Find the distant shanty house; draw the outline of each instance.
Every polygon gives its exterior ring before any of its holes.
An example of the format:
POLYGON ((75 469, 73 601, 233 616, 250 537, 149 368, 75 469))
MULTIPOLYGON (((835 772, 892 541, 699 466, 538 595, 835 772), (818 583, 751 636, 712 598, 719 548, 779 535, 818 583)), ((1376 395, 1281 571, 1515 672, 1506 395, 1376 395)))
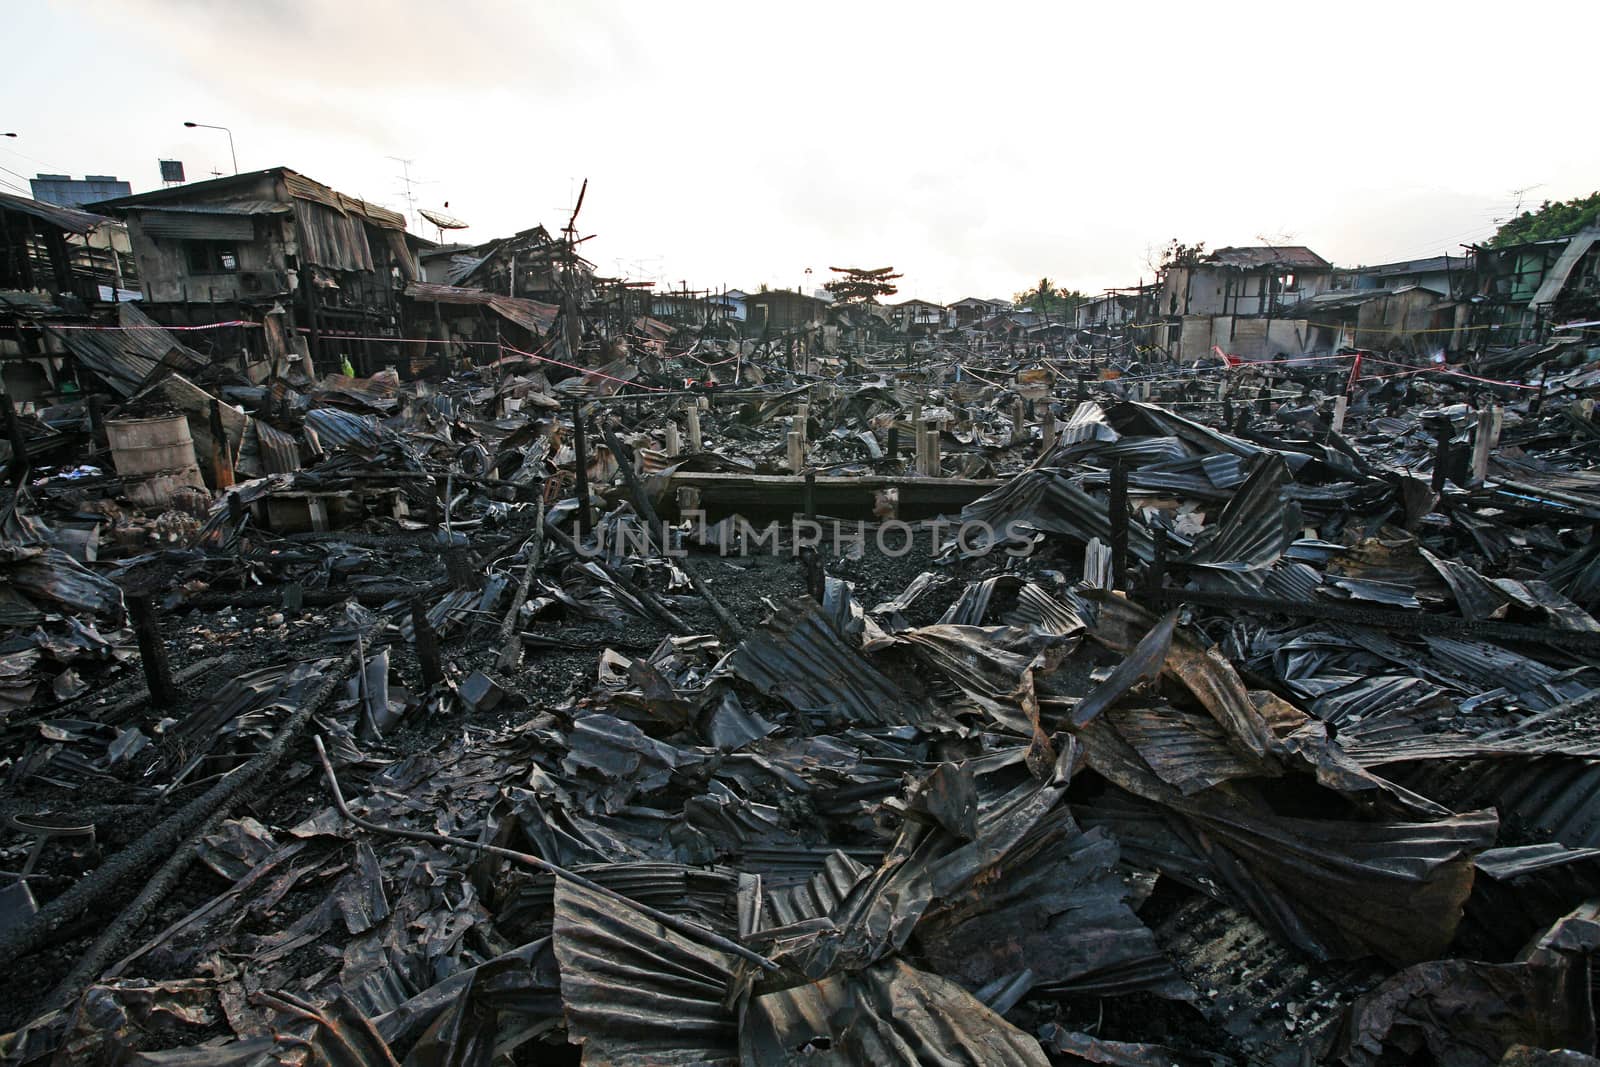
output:
POLYGON ((1591 226, 1574 235, 1499 248, 1479 247, 1474 249, 1475 290, 1473 294, 1472 342, 1508 343, 1538 338, 1544 325, 1600 319, 1600 226, 1591 226))
POLYGON ((829 304, 825 301, 790 290, 771 290, 751 294, 746 298, 747 314, 747 331, 758 335, 764 332, 786 332, 820 325, 825 321, 829 304))
POLYGON ((282 307, 289 339, 302 335, 318 368, 348 357, 365 373, 393 356, 393 347, 370 339, 399 336, 401 289, 418 276, 412 247, 401 214, 338 192, 288 168, 280 167, 112 199, 95 207, 126 218, 148 310, 155 319, 174 325, 240 318, 258 321, 273 308, 282 307))
POLYGON ((1303 344, 1297 351, 1313 354, 1331 353, 1346 348, 1429 353, 1449 346, 1457 324, 1458 302, 1433 290, 1413 284, 1392 288, 1330 290, 1318 294, 1287 311, 1286 321, 1303 322, 1303 344))
POLYGON ((973 328, 989 317, 1011 308, 1012 304, 1008 301, 967 297, 948 306, 954 317, 954 326, 958 328, 973 328))
POLYGON ((717 322, 742 322, 746 310, 742 299, 736 300, 729 294, 713 291, 667 290, 650 294, 650 315, 686 325, 701 325, 717 322))
POLYGON ((1156 317, 1154 306, 1161 288, 1157 284, 1107 290, 1103 295, 1080 302, 1070 317, 1077 328, 1086 328, 1125 325, 1156 317))
POLYGON ((1334 270, 1329 262, 1305 246, 1224 247, 1191 261, 1172 264, 1163 273, 1158 309, 1168 322, 1167 347, 1179 359, 1192 361, 1216 348, 1245 359, 1267 359, 1281 353, 1298 353, 1306 348, 1305 326, 1286 317, 1289 310, 1331 287, 1334 270))
MULTIPOLYGON (((444 246, 425 252, 420 257, 423 280, 432 283, 475 288, 510 296, 559 303, 562 299, 568 249, 566 243, 553 237, 543 226, 535 226, 510 237, 491 241, 475 246, 444 246)), ((575 255, 572 283, 576 300, 586 301, 594 294, 594 265, 575 255)))
POLYGON ((1466 256, 1438 256, 1427 258, 1366 266, 1336 272, 1331 288, 1360 290, 1399 289, 1414 286, 1448 297, 1454 295, 1469 273, 1470 263, 1466 256))
POLYGON ((1219 248, 1194 262, 1170 265, 1164 273, 1161 313, 1171 316, 1210 315, 1239 316, 1269 316, 1327 289, 1334 269, 1327 261, 1305 246, 1263 246, 1219 248))
POLYGON ((888 306, 894 324, 900 332, 908 334, 921 334, 933 332, 945 327, 948 316, 946 308, 942 305, 917 298, 913 298, 888 306))

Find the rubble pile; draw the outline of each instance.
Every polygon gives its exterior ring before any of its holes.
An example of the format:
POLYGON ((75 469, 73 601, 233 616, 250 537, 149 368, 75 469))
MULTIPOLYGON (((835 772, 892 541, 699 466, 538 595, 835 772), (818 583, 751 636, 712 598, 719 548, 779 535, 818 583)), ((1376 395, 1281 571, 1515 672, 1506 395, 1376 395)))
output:
POLYGON ((1538 1064, 1598 1062, 1590 964, 1600 940, 1600 474, 1594 353, 1580 341, 1484 353, 1472 366, 1406 362, 1362 377, 1347 358, 1172 363, 1005 345, 775 346, 668 329, 603 346, 570 324, 578 357, 511 351, 422 379, 388 370, 246 381, 202 361, 123 395, 12 416, 7 454, 14 477, 0 517, 1 957, 0 1056, 6 1063, 460 1065, 501 1063, 1538 1064), (183 431, 202 481, 152 485, 106 427, 183 431))

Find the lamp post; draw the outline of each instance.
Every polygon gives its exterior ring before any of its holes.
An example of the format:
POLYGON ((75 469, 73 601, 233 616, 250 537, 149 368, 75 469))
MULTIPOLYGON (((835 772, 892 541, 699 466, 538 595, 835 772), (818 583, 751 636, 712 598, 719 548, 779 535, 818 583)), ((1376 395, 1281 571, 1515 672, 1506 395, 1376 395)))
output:
POLYGON ((226 133, 228 137, 233 165, 234 175, 238 174, 237 158, 231 130, 227 127, 198 123, 186 120, 183 125, 188 128, 203 128, 220 130, 226 133))

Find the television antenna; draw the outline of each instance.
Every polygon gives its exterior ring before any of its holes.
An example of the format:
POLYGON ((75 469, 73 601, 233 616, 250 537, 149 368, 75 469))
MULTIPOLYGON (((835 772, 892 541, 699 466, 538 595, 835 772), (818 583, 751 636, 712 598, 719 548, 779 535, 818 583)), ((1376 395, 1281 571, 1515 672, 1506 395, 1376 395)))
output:
POLYGON ((404 189, 401 195, 407 206, 407 214, 411 224, 415 225, 417 213, 416 196, 412 187, 427 184, 434 184, 433 180, 427 180, 414 178, 410 175, 409 168, 416 161, 400 157, 388 156, 386 158, 402 163, 402 174, 398 176, 404 184, 404 189))
POLYGON ((1535 189, 1544 187, 1544 183, 1538 183, 1525 187, 1510 190, 1511 195, 1514 197, 1515 202, 1512 213, 1512 217, 1514 218, 1520 215, 1525 194, 1535 189))

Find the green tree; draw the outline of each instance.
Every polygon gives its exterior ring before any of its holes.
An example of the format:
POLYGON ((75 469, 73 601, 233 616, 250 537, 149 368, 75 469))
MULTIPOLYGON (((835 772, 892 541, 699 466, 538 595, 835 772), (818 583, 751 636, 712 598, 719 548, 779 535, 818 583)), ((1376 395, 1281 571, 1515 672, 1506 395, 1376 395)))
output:
POLYGON ((829 269, 840 276, 825 283, 823 287, 840 303, 866 303, 879 297, 892 295, 898 291, 893 282, 903 276, 890 267, 867 269, 830 267, 829 269))
POLYGON ((1051 279, 1044 277, 1032 288, 1015 294, 1013 300, 1014 304, 1054 318, 1064 318, 1073 314, 1079 305, 1089 300, 1088 295, 1076 290, 1057 287, 1051 279))
POLYGON ((1600 190, 1583 197, 1563 202, 1544 201, 1536 211, 1525 211, 1502 224, 1488 243, 1490 247, 1501 248, 1519 244, 1571 235, 1600 220, 1600 190))

